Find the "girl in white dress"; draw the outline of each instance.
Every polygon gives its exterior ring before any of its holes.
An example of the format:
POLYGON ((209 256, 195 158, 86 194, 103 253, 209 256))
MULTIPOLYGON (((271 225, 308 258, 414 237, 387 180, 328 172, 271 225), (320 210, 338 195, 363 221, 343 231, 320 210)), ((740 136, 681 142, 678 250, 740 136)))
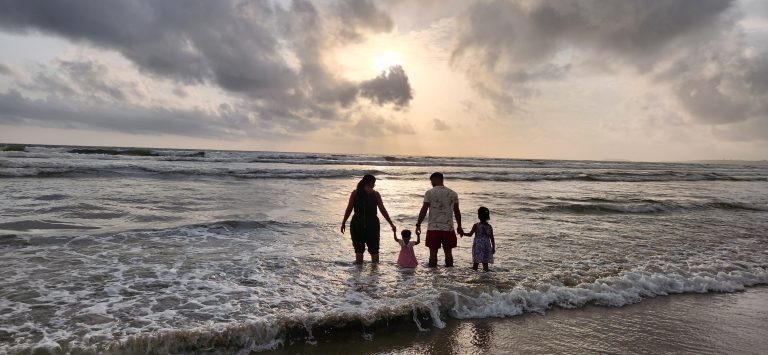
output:
POLYGON ((473 262, 473 269, 477 270, 480 263, 482 263, 484 271, 490 271, 488 265, 493 263, 493 256, 495 252, 495 242, 493 234, 493 228, 488 222, 490 215, 489 209, 485 207, 480 207, 478 210, 478 217, 480 222, 474 224, 470 232, 462 234, 462 236, 471 236, 475 234, 472 250, 473 262))

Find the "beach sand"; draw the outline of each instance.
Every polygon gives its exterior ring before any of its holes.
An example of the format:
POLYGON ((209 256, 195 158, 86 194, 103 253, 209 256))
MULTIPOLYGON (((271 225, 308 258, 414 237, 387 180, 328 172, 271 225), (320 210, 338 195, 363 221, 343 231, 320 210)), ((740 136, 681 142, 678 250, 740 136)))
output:
POLYGON ((396 354, 429 353, 437 354, 504 353, 661 353, 768 354, 768 287, 757 287, 738 293, 672 295, 643 300, 639 303, 619 308, 610 308, 591 306, 579 309, 555 309, 547 311, 545 315, 531 314, 505 319, 449 320, 445 328, 419 331, 415 325, 342 335, 336 339, 309 344, 294 344, 269 353, 284 354, 318 354, 337 353, 396 354))

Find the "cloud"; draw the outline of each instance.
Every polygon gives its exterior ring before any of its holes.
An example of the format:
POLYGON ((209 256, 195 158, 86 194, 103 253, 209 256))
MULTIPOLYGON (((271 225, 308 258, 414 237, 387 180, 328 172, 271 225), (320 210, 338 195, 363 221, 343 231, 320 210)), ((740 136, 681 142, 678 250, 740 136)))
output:
POLYGON ((171 109, 158 107, 148 108, 128 104, 114 103, 103 105, 85 101, 74 101, 55 96, 42 99, 34 99, 23 96, 19 91, 11 90, 6 93, 0 93, 0 124, 28 124, 40 126, 66 128, 86 128, 104 130, 112 130, 129 133, 152 135, 173 134, 197 137, 222 138, 242 137, 249 127, 243 123, 249 119, 245 114, 233 111, 224 105, 216 112, 208 112, 197 109, 171 109))
MULTIPOLYGON (((734 44, 739 44, 740 33, 733 32, 726 36, 711 41, 711 47, 703 46, 691 51, 691 54, 679 60, 675 65, 685 68, 669 76, 662 74, 658 79, 668 86, 683 108, 698 122, 711 125, 725 125, 751 121, 768 121, 768 54, 752 52, 743 48, 727 49, 734 44)), ((768 139, 768 131, 762 131, 763 136, 768 139)))
POLYGON ((749 49, 738 23, 740 15, 733 0, 661 0, 657 1, 635 0, 613 1, 587 0, 536 0, 521 2, 494 0, 477 2, 459 19, 458 42, 451 56, 455 67, 463 68, 476 90, 494 103, 501 112, 516 112, 526 98, 537 93, 536 84, 544 80, 560 80, 566 77, 581 64, 600 62, 607 68, 619 66, 630 69, 636 74, 648 78, 663 90, 667 90, 694 119, 703 124, 728 124, 740 122, 765 120, 768 115, 768 54, 749 49))
POLYGON ((269 86, 285 87, 292 78, 280 76, 289 72, 277 51, 278 43, 265 24, 273 12, 269 3, 257 2, 244 5, 229 1, 187 3, 178 1, 153 2, 108 0, 98 1, 75 0, 64 3, 56 2, 5 1, 0 7, 0 26, 8 30, 24 32, 36 30, 90 43, 118 51, 146 71, 188 82, 214 81, 233 90, 263 89, 267 79, 274 79, 269 86))
POLYGON ((765 133, 768 132, 768 117, 760 120, 752 120, 724 126, 717 126, 713 127, 713 132, 716 137, 726 140, 740 142, 759 141, 768 142, 768 135, 765 133))
POLYGON ((7 66, 2 63, 0 63, 0 75, 12 76, 13 75, 13 71, 7 66))
POLYGON ((444 121, 436 118, 433 121, 434 125, 434 129, 438 131, 445 131, 450 130, 450 126, 444 121))
POLYGON ((749 17, 765 18, 768 19, 768 3, 763 0, 742 0, 741 3, 743 6, 745 14, 749 17))
POLYGON ((452 55, 455 59, 474 54, 485 67, 509 73, 524 72, 540 63, 548 65, 560 51, 571 45, 609 55, 615 55, 646 69, 682 36, 708 28, 732 3, 727 0, 662 0, 658 1, 630 0, 606 2, 597 0, 546 0, 523 2, 496 0, 475 3, 461 20, 458 44, 452 55))
POLYGON ((99 61, 85 59, 83 60, 56 60, 48 66, 43 66, 34 76, 30 82, 20 82, 19 86, 27 90, 36 91, 46 94, 55 94, 70 98, 79 99, 89 98, 94 100, 119 101, 127 101, 132 98, 141 99, 145 95, 140 91, 138 82, 113 78, 107 65, 99 61))
POLYGON ((383 105, 387 103, 391 103, 397 106, 402 107, 407 106, 413 97, 413 92, 409 83, 409 79, 402 66, 398 65, 390 68, 375 78, 361 83, 360 85, 361 91, 361 95, 370 99, 379 105, 383 105))
POLYGON ((345 25, 345 32, 342 32, 351 39, 359 39, 360 34, 355 31, 350 31, 350 29, 358 29, 369 30, 375 32, 387 32, 391 31, 394 25, 393 21, 387 13, 377 8, 373 2, 365 0, 344 0, 339 2, 339 10, 340 18, 345 25))
MULTIPOLYGON (((41 33, 59 36, 75 42, 117 52, 134 64, 147 80, 169 80, 182 87, 206 86, 217 87, 239 104, 237 108, 254 119, 261 129, 268 128, 280 132, 311 129, 322 126, 321 122, 345 119, 347 110, 360 109, 361 95, 381 105, 392 103, 395 109, 408 104, 412 97, 407 75, 403 69, 362 82, 354 82, 340 78, 326 59, 327 53, 364 38, 369 34, 393 30, 393 23, 389 15, 370 1, 342 1, 317 6, 307 1, 244 1, 230 0, 191 2, 181 0, 151 1, 106 0, 102 1, 75 0, 64 2, 35 2, 11 0, 0 2, 0 29, 16 33, 41 33)), ((140 101, 130 82, 115 83, 100 80, 109 69, 85 58, 70 62, 60 62, 33 75, 36 79, 24 89, 76 98, 97 107, 97 100, 127 102, 132 100, 138 110, 153 109, 140 101)), ((176 90, 176 95, 181 98, 187 90, 176 90)), ((188 119, 206 115, 187 115, 177 112, 188 119)), ((61 120, 57 116, 48 120, 61 120)))

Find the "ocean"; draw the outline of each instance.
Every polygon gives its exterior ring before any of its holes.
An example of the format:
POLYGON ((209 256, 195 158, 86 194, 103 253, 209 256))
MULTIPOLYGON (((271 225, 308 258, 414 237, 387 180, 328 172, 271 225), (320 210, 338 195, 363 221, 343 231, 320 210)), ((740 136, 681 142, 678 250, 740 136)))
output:
POLYGON ((206 353, 293 352, 359 338, 348 350, 363 352, 389 333, 410 332, 413 342, 439 332, 504 319, 527 319, 535 314, 544 319, 558 314, 641 304, 653 310, 653 300, 672 294, 695 293, 714 301, 724 294, 745 294, 768 282, 768 163, 665 163, 539 160, 191 150, 27 146, 26 152, 0 152, 0 353, 206 353), (339 231, 347 199, 363 173, 377 176, 376 188, 398 229, 413 229, 432 172, 443 172, 446 185, 458 193, 465 231, 477 220, 477 207, 489 207, 497 245, 492 273, 471 270, 471 238, 461 238, 454 252, 456 267, 426 268, 428 250, 422 244, 415 248, 420 265, 414 270, 400 270, 395 263, 400 248, 383 222, 380 265, 355 265, 350 236, 339 231))

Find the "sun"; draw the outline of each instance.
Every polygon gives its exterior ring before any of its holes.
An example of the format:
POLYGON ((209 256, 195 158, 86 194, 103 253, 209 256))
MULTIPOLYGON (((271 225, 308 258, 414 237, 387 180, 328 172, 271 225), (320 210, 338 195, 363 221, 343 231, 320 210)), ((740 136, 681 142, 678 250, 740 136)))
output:
POLYGON ((394 66, 402 65, 403 63, 402 57, 397 51, 388 50, 373 59, 371 64, 373 69, 378 73, 386 71, 390 68, 394 66))

